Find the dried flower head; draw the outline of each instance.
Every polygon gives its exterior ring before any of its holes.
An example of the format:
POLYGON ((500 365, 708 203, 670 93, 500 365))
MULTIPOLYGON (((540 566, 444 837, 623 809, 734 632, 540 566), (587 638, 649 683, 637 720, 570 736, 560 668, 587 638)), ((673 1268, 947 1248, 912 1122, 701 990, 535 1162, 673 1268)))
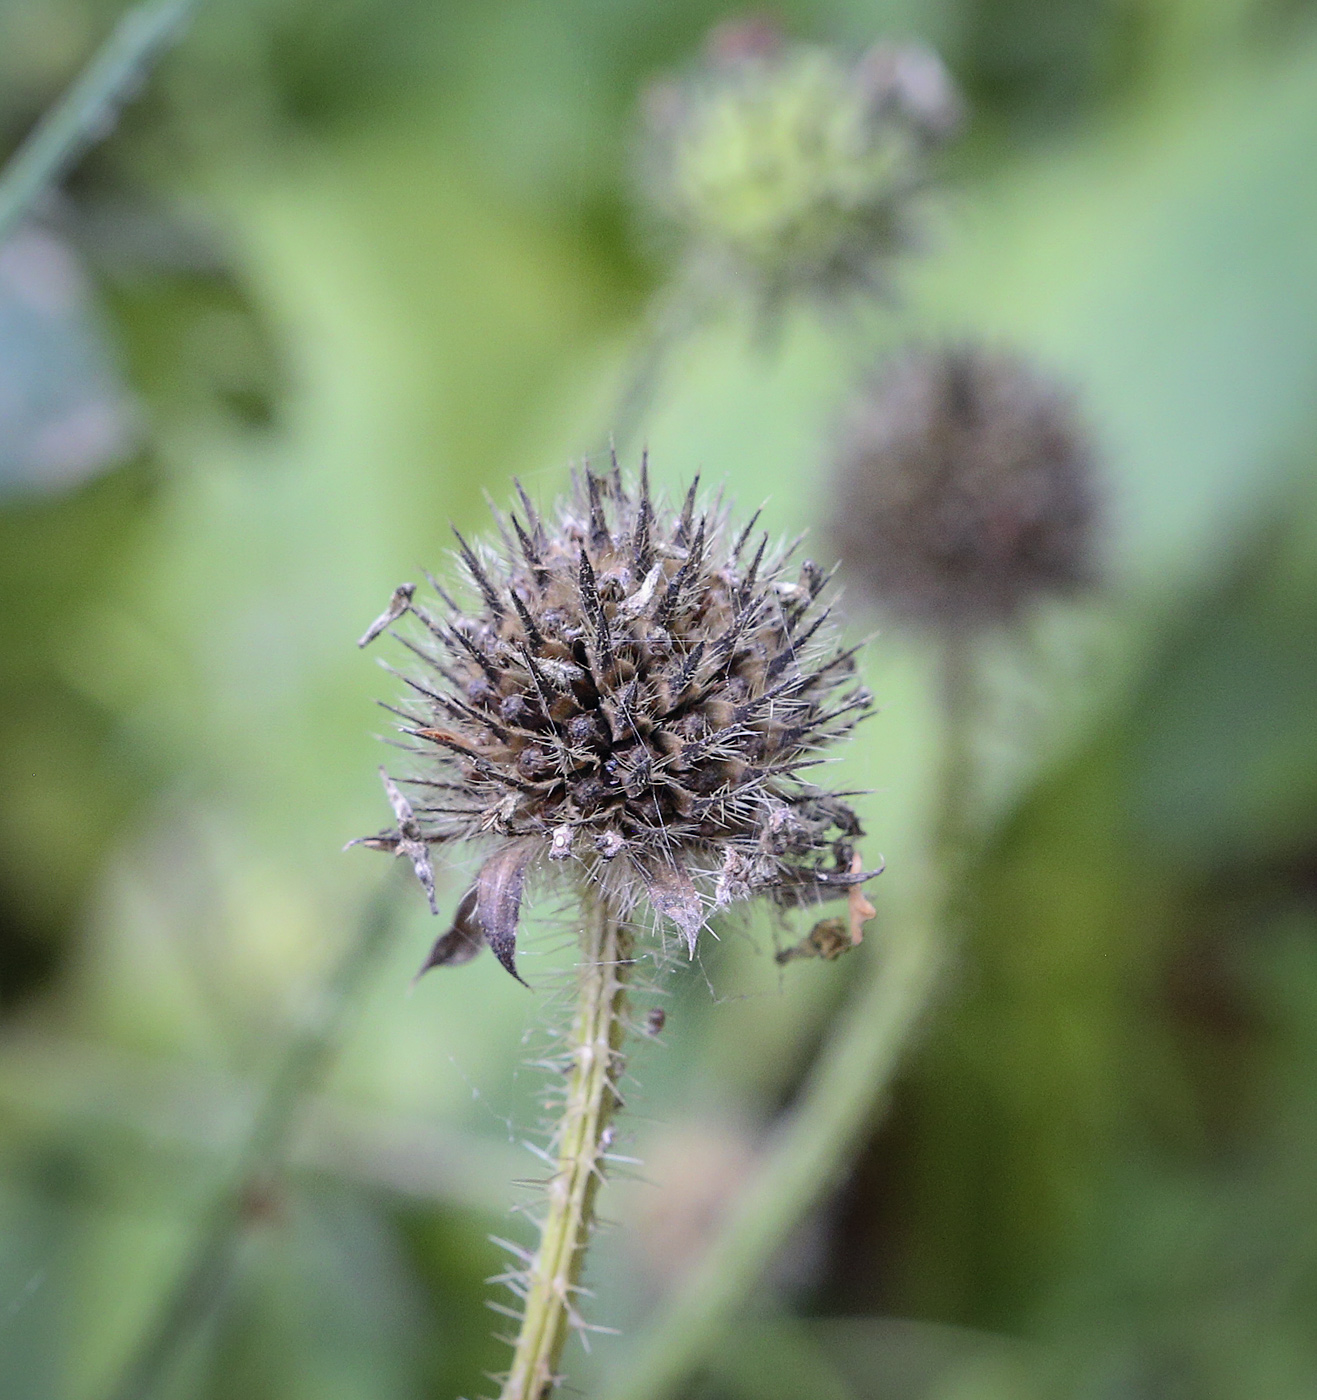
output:
POLYGON ((927 155, 957 128, 961 106, 948 74, 933 52, 915 46, 877 45, 855 62, 824 48, 784 42, 770 26, 750 20, 717 28, 712 35, 706 65, 686 79, 660 81, 647 94, 642 188, 658 218, 679 233, 693 262, 750 287, 771 303, 795 288, 830 294, 880 284, 882 263, 912 242, 915 197, 927 183, 927 155))
POLYGON ((586 470, 551 517, 542 517, 518 485, 522 514, 499 519, 500 542, 486 546, 458 538, 458 557, 470 584, 465 604, 434 583, 441 613, 433 616, 404 584, 361 644, 390 629, 417 659, 408 706, 395 710, 415 759, 408 777, 385 780, 397 824, 363 844, 410 857, 433 902, 430 847, 478 841, 488 848, 476 882, 460 902, 453 926, 437 943, 425 967, 466 961, 486 942, 512 974, 522 890, 532 869, 566 868, 595 885, 623 915, 646 905, 679 929, 693 954, 697 934, 713 910, 763 892, 784 907, 832 899, 868 878, 854 849, 861 825, 841 795, 810 784, 801 776, 870 709, 871 696, 855 683, 853 650, 838 650, 821 597, 827 578, 809 561, 790 567, 794 547, 770 548, 768 535, 752 536, 756 518, 734 532, 721 502, 701 502, 696 478, 678 511, 652 499, 643 463, 638 481, 627 481, 614 461, 605 476, 586 470))
POLYGON ((1011 618, 1039 594, 1071 592, 1090 580, 1094 498, 1090 447, 1067 395, 1014 356, 967 346, 910 353, 858 395, 842 431, 832 538, 851 578, 888 612, 907 621, 950 627, 978 626, 1011 618))

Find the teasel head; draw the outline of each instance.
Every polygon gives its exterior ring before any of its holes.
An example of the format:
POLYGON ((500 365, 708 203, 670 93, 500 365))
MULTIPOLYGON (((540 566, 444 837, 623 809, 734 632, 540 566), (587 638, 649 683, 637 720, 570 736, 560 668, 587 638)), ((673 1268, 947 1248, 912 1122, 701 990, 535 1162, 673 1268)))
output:
POLYGON ((854 653, 837 643, 823 571, 755 530, 757 515, 738 529, 722 501, 702 498, 696 478, 677 509, 651 494, 646 465, 630 480, 613 461, 603 475, 584 468, 566 499, 542 515, 518 484, 518 506, 484 543, 456 537, 459 581, 422 603, 411 583, 401 586, 361 644, 389 630, 409 653, 405 702, 394 710, 410 759, 397 775, 384 777, 396 824, 361 844, 410 857, 434 907, 431 853, 435 847, 479 847, 483 864, 424 967, 465 962, 486 943, 514 977, 517 927, 527 878, 557 871, 585 882, 624 917, 677 927, 692 955, 701 929, 716 910, 760 894, 787 908, 835 899, 869 878, 856 851, 861 825, 844 797, 809 780, 833 746, 871 709, 871 696, 856 680, 854 653))
POLYGON ((684 78, 659 81, 647 92, 639 187, 649 209, 683 246, 687 264, 716 282, 720 278, 775 306, 794 291, 834 298, 887 285, 886 269, 892 258, 918 241, 921 196, 929 184, 929 157, 961 124, 961 100, 936 54, 915 45, 877 44, 857 60, 821 47, 786 41, 764 20, 725 23, 712 31, 704 64, 684 78))
POLYGON ((910 351, 861 390, 850 407, 839 435, 831 538, 849 581, 884 611, 903 622, 952 630, 972 629, 1016 619, 1036 598, 1075 592, 1094 580, 1095 467, 1089 441, 1068 393, 1013 354, 967 345, 910 351))

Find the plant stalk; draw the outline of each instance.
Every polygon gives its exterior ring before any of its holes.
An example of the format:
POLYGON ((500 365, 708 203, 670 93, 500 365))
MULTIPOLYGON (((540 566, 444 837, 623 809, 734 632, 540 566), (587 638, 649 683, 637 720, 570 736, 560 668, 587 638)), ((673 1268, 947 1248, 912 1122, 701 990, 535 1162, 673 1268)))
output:
POLYGON ((974 734, 978 700, 973 636, 961 630, 950 630, 941 638, 938 679, 942 729, 942 743, 932 838, 934 855, 947 901, 956 904, 974 846, 974 801, 975 773, 974 734))
POLYGON ((88 146, 95 144, 112 128, 120 107, 136 93, 155 59, 178 37, 200 0, 149 0, 127 12, 66 93, 38 122, 0 175, 0 242, 4 241, 50 187, 62 177, 88 146))
POLYGON ((631 949, 630 935, 612 907, 594 892, 586 891, 583 900, 576 1006, 568 1043, 570 1061, 564 1106, 553 1137, 557 1164, 548 1189, 549 1203, 538 1248, 525 1275, 524 1310, 511 1368, 502 1391, 502 1400, 547 1400, 558 1383, 560 1360, 569 1329, 584 1326, 574 1302, 594 1221, 595 1200, 602 1181, 612 1119, 621 1102, 617 1087, 622 1068, 623 1019, 631 949))
POLYGON ((669 287, 657 293, 646 314, 644 329, 629 358, 622 386, 614 405, 610 427, 614 449, 620 452, 630 448, 634 437, 642 426, 676 354, 700 327, 707 313, 707 293, 698 278, 687 272, 669 287))
POLYGON ((229 1276, 234 1246, 253 1192, 265 1192, 280 1174, 309 1097, 321 1086, 341 1043, 348 1022, 373 974, 390 951, 400 924, 403 884, 396 876, 383 883, 368 901, 359 925, 321 993, 316 1011, 293 1037, 277 1069, 232 1170, 212 1204, 190 1252, 110 1393, 111 1400, 146 1400, 157 1392, 179 1352, 210 1314, 229 1276))

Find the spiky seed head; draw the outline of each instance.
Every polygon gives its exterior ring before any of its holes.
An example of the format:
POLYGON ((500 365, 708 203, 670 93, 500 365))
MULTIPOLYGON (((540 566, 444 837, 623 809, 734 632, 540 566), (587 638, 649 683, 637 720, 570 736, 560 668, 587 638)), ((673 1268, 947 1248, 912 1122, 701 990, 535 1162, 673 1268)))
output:
POLYGON ((500 521, 497 541, 457 542, 462 584, 423 603, 409 584, 398 589, 361 644, 388 629, 410 653, 406 703, 395 710, 413 762, 386 785, 396 824, 362 844, 409 857, 429 890, 431 848, 473 842, 485 851, 479 874, 425 967, 466 961, 486 942, 513 975, 516 932, 525 881, 534 872, 567 871, 592 884, 625 916, 649 908, 657 924, 674 923, 693 954, 698 931, 717 908, 761 893, 786 907, 842 896, 868 877, 854 848, 862 827, 845 800, 804 777, 871 707, 871 695, 855 681, 854 651, 840 650, 829 623, 822 571, 747 526, 735 529, 723 504, 701 498, 696 480, 677 509, 650 495, 645 466, 631 481, 614 464, 604 476, 584 470, 568 498, 542 517, 519 487, 520 512, 500 521))
POLYGON ((855 61, 821 47, 786 42, 761 21, 721 26, 713 32, 705 65, 682 80, 663 80, 647 93, 640 185, 649 207, 680 239, 693 266, 748 288, 769 304, 796 290, 833 296, 882 284, 884 263, 913 242, 919 194, 928 181, 928 153, 951 135, 960 122, 960 103, 948 74, 934 54, 918 46, 880 44, 855 61))
POLYGON ((1091 448, 1068 395, 1015 355, 968 346, 911 351, 862 390, 852 403, 840 436, 831 537, 850 580, 890 614, 908 622, 954 628, 975 627, 1010 619, 1040 595, 1072 592, 1091 581, 1095 499, 1091 448))

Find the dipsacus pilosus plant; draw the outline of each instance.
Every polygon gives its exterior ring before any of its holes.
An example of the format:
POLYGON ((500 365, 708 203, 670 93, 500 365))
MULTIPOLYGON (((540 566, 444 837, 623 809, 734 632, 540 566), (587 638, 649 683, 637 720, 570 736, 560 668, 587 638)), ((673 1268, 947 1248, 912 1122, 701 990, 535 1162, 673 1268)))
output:
POLYGON ((704 64, 683 77, 657 81, 647 93, 639 185, 646 206, 694 269, 775 305, 792 292, 834 298, 884 289, 891 260, 918 242, 923 194, 930 183, 930 157, 960 125, 961 105, 951 78, 934 53, 915 45, 877 44, 857 59, 831 49, 787 41, 761 21, 718 26, 704 64))
POLYGON ((466 962, 486 943, 513 976, 522 895, 531 876, 560 875, 580 905, 575 1006, 557 1063, 565 1080, 546 1156, 554 1165, 535 1252, 511 1245, 514 1267, 499 1280, 513 1292, 518 1330, 503 1400, 547 1400, 557 1382, 567 1331, 588 1328, 578 1310, 581 1271, 614 1135, 629 973, 638 936, 674 928, 692 956, 707 918, 721 908, 762 894, 782 906, 812 905, 848 894, 854 942, 869 907, 858 888, 869 876, 855 846, 862 828, 843 796, 810 780, 831 746, 871 709, 870 694, 856 682, 853 651, 840 648, 831 626, 824 574, 747 523, 735 526, 721 500, 702 499, 696 480, 677 509, 651 494, 645 466, 629 481, 615 461, 602 476, 584 468, 567 499, 542 515, 518 487, 519 506, 484 543, 457 538, 458 582, 422 604, 412 583, 400 586, 361 644, 389 629, 410 652, 405 703, 394 707, 410 760, 385 782, 396 824, 363 843, 410 859, 434 907, 433 847, 477 847, 483 853, 478 875, 422 968, 466 962))
POLYGON ((1068 392, 1015 354, 969 345, 907 351, 854 396, 843 425, 835 468, 832 537, 850 582, 891 615, 912 625, 966 631, 1015 620, 1041 596, 1075 593, 1092 580, 1096 508, 1095 469, 1090 441, 1068 392))

